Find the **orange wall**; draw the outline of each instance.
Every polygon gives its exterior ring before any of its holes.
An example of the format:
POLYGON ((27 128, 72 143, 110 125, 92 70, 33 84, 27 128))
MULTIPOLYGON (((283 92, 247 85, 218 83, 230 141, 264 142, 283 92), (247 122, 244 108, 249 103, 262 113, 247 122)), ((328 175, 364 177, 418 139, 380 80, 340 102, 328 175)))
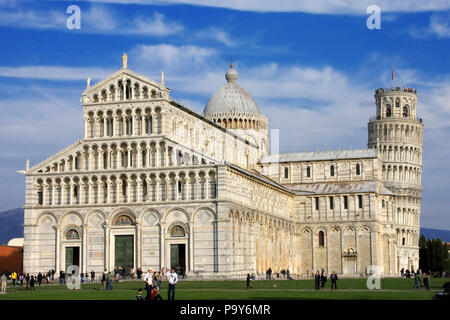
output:
POLYGON ((18 273, 22 273, 23 269, 23 247, 7 246, 0 246, 0 274, 6 271, 10 272, 15 271, 18 273))

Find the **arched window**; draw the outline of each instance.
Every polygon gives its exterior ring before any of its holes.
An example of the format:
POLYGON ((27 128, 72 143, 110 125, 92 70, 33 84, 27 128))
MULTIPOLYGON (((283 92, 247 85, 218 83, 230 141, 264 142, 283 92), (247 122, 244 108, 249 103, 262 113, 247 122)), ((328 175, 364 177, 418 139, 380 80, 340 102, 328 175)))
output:
POLYGON ((404 107, 403 108, 403 117, 408 117, 408 107, 406 106, 404 107))
POLYGON ((133 223, 132 219, 129 216, 125 215, 121 215, 115 220, 114 224, 115 226, 132 225, 133 223))
POLYGON ((392 114, 391 107, 388 103, 388 105, 386 105, 386 117, 391 117, 392 114))
POLYGON ((289 171, 288 167, 285 167, 284 170, 284 177, 286 180, 289 176, 289 171))
POLYGON ((71 240, 80 239, 79 233, 74 229, 69 229, 66 233, 66 238, 67 240, 71 240))
POLYGON ((396 107, 400 107, 400 99, 396 99, 395 105, 396 107))
POLYGON ((324 233, 325 232, 321 231, 319 233, 319 247, 324 247, 324 233))
POLYGON ((360 175, 361 171, 360 165, 358 162, 356 165, 356 175, 360 175))
POLYGON ((335 169, 334 165, 331 165, 330 168, 330 176, 334 177, 335 173, 335 169))
POLYGON ((311 177, 311 170, 310 166, 307 166, 306 171, 306 177, 311 177))
POLYGON ((185 231, 183 227, 178 225, 176 225, 171 228, 170 233, 171 237, 184 237, 185 235, 185 231))

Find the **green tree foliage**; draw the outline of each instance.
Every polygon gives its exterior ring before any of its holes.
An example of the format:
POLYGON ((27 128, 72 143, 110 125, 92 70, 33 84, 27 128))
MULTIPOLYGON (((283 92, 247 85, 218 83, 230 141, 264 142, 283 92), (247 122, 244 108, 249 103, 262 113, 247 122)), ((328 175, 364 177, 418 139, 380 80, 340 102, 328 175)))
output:
POLYGON ((437 271, 441 272, 450 270, 450 264, 448 256, 448 246, 442 242, 442 240, 438 238, 434 239, 427 239, 423 234, 419 240, 419 255, 420 259, 419 263, 419 267, 422 271, 426 272, 433 271, 437 271))

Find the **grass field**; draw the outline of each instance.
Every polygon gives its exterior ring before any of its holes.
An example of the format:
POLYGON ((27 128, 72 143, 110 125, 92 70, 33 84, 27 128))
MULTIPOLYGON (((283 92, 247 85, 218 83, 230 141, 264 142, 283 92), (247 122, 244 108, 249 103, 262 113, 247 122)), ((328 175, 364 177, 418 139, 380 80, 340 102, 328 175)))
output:
MULTIPOLYGON (((307 299, 314 300, 318 299, 369 300, 431 300, 437 290, 442 290, 442 285, 449 279, 430 279, 431 286, 430 291, 425 289, 413 291, 414 279, 396 279, 390 278, 381 280, 381 290, 367 290, 366 285, 366 279, 342 279, 338 281, 338 291, 331 291, 329 280, 325 291, 314 291, 314 280, 290 280, 252 281, 252 289, 246 290, 245 281, 181 281, 177 284, 176 293, 176 300, 251 300, 263 299, 267 300, 288 299, 307 299)), ((143 281, 125 281, 113 284, 113 291, 102 291, 99 283, 95 284, 82 284, 81 290, 69 290, 66 286, 52 285, 37 286, 35 291, 26 291, 24 287, 7 287, 7 294, 0 295, 0 300, 134 300, 138 288, 144 288, 143 281)), ((167 299, 167 282, 163 282, 161 292, 163 299, 167 299)))

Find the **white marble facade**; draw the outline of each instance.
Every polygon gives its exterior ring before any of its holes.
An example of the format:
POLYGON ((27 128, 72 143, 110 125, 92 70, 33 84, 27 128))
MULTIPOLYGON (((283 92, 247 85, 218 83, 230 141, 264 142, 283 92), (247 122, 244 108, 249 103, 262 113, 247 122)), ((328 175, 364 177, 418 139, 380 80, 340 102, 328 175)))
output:
POLYGON ((239 276, 251 272, 262 274, 270 267, 275 271, 284 268, 294 275, 309 275, 320 268, 346 276, 364 275, 369 265, 379 265, 384 275, 397 275, 400 269, 418 268, 418 245, 421 199, 422 143, 423 124, 416 116, 417 92, 408 88, 378 89, 375 93, 377 113, 369 122, 369 149, 269 155, 268 122, 246 90, 237 85, 237 71, 231 66, 226 75, 227 82, 209 101, 202 115, 171 99, 163 78, 156 82, 129 70, 125 62, 121 69, 93 86, 88 85, 81 98, 85 122, 84 138, 36 165, 26 168, 26 196, 24 226, 24 268, 26 272, 65 270, 69 263, 78 264, 82 271, 112 269, 119 263, 156 270, 176 264, 184 266, 187 273, 201 272, 205 275, 239 276))

